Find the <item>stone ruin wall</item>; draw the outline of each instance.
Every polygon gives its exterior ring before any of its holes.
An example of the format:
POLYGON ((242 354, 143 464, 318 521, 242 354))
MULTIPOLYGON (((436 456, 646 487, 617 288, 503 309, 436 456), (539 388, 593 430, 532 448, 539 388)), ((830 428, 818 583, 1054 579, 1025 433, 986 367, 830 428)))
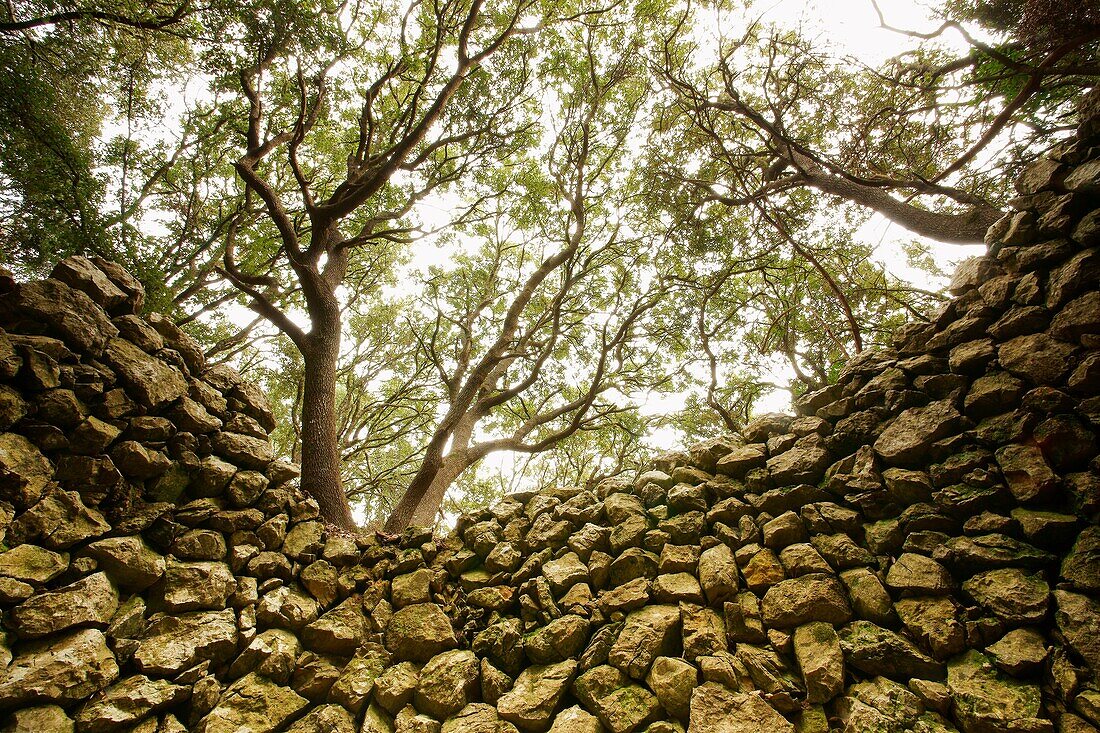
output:
POLYGON ((954 297, 932 322, 904 328, 894 350, 865 353, 849 363, 836 384, 798 400, 796 416, 766 415, 733 434, 661 458, 635 481, 517 494, 460 522, 449 538, 411 529, 395 543, 327 531, 314 502, 296 491, 294 466, 274 460, 266 437, 274 422, 262 394, 227 367, 207 367, 196 344, 161 316, 141 314, 142 286, 114 264, 80 258, 64 261, 45 282, 0 285, 0 731, 390 733, 631 733, 852 732, 1085 733, 1100 729, 1100 460, 1100 124, 1090 120, 1078 136, 1023 172, 1015 212, 990 230, 990 254, 961 267, 950 287, 954 297))

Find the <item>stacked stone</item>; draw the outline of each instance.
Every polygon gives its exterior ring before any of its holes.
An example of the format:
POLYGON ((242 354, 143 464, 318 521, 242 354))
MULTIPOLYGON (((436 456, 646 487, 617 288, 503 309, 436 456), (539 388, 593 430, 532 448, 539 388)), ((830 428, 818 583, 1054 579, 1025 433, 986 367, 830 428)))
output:
POLYGON ((266 437, 274 422, 261 394, 225 367, 207 367, 194 343, 159 316, 140 317, 141 286, 111 263, 73 258, 42 283, 0 286, 0 444, 0 608, 7 633, 0 650, 0 731, 241 731, 309 733, 673 733, 821 731, 1087 733, 1100 725, 1100 272, 1100 123, 1085 122, 1078 135, 1023 171, 1015 212, 990 230, 990 254, 962 266, 950 287, 954 296, 934 320, 905 328, 893 350, 864 353, 849 363, 834 385, 798 400, 798 415, 764 415, 740 431, 658 459, 635 480, 517 494, 460 522, 449 538, 411 529, 396 544, 330 531, 294 485, 295 467, 274 460, 266 437))

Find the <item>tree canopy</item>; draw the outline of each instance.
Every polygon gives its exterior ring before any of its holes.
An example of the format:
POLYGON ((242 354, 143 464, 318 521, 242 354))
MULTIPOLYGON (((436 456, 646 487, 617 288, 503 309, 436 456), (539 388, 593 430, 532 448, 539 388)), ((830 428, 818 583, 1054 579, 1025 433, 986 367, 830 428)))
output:
POLYGON ((810 21, 781 20, 754 2, 646 0, 371 1, 12 0, 0 20, 0 260, 22 278, 40 274, 69 253, 91 253, 121 262, 147 283, 151 303, 199 339, 211 361, 228 361, 262 382, 282 419, 273 437, 281 453, 302 463, 302 485, 319 500, 325 519, 348 528, 363 520, 394 532, 524 483, 588 483, 632 470, 660 436, 700 439, 737 429, 777 388, 795 394, 829 384, 847 357, 885 343, 904 322, 929 318, 944 295, 933 244, 980 244, 1015 192, 1008 185, 1022 166, 1075 127, 1074 102, 1099 76, 1100 8, 1095 0, 944 0, 931 10, 925 27, 902 27, 890 4, 866 0, 867 22, 897 40, 898 54, 873 63, 845 54, 820 37, 810 21), (905 263, 886 263, 874 242, 856 236, 873 220, 899 224, 905 263))

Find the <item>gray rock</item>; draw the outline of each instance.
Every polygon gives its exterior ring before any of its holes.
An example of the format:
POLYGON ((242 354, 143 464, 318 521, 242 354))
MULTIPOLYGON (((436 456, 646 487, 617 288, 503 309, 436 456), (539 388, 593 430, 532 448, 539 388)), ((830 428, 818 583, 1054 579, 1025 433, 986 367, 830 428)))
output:
POLYGON ((1037 724, 1041 711, 1039 686, 1003 676, 981 652, 971 650, 954 659, 948 666, 947 682, 954 706, 955 715, 964 733, 992 733, 996 731, 1037 729, 1028 726, 1037 724))
POLYGON ((949 593, 954 587, 954 582, 949 572, 939 563, 925 556, 913 553, 902 553, 891 566, 886 578, 886 585, 903 596, 922 595, 941 595, 949 593))
POLYGON ((1037 385, 1055 385, 1068 373, 1072 363, 1070 358, 1074 350, 1073 346, 1064 342, 1055 340, 1045 333, 1037 333, 1018 337, 1000 345, 998 352, 998 359, 1002 367, 1013 374, 1037 385))
POLYGON ((236 581, 230 569, 224 562, 180 562, 169 560, 159 590, 159 600, 164 609, 172 613, 203 610, 219 610, 226 607, 228 599, 236 589, 236 581))
POLYGON ((176 369, 149 354, 125 339, 115 338, 108 343, 104 355, 105 360, 116 371, 131 394, 137 398, 144 406, 158 410, 187 394, 188 386, 184 376, 176 369))
POLYGON ((658 720, 661 714, 661 707, 656 697, 645 688, 630 682, 629 678, 613 667, 602 665, 589 670, 577 678, 573 685, 573 692, 588 710, 596 714, 602 724, 612 733, 631 733, 654 721, 658 720))
POLYGON ((681 612, 677 605, 648 605, 629 614, 621 631, 608 653, 608 663, 635 679, 644 679, 653 660, 660 656, 666 656, 674 653, 680 629, 681 612))
POLYGON ((30 544, 22 544, 0 554, 0 576, 38 585, 45 584, 65 571, 69 566, 68 553, 58 553, 30 544))
POLYGON ((679 658, 667 657, 658 657, 654 661, 646 678, 646 685, 653 691, 661 705, 669 714, 683 721, 688 719, 691 694, 698 682, 698 671, 693 665, 679 658))
POLYGON ((355 718, 341 706, 332 704, 327 704, 316 707, 288 728, 286 733, 358 733, 355 718))
POLYGON ((482 703, 472 703, 444 722, 440 733, 519 733, 514 725, 499 718, 495 709, 490 705, 482 703))
POLYGON ((307 647, 319 652, 347 656, 352 655, 362 642, 369 630, 367 620, 362 612, 361 597, 352 595, 337 606, 306 626, 302 633, 302 640, 307 647))
POLYGON ((895 679, 906 680, 911 678, 942 679, 944 672, 944 666, 925 655, 911 642, 895 633, 867 621, 857 620, 839 629, 839 636, 847 664, 867 675, 881 675, 895 679))
POLYGON ((1039 574, 1030 575, 1016 568, 1004 568, 977 574, 963 583, 962 590, 984 609, 1011 625, 1033 624, 1042 621, 1046 616, 1049 606, 1050 588, 1039 574))
POLYGON ((14 290, 0 297, 0 319, 7 324, 16 323, 26 326, 29 333, 40 333, 44 327, 61 338, 74 349, 97 357, 102 354, 106 343, 119 332, 104 312, 88 295, 57 280, 49 279, 43 281, 23 283, 14 290))

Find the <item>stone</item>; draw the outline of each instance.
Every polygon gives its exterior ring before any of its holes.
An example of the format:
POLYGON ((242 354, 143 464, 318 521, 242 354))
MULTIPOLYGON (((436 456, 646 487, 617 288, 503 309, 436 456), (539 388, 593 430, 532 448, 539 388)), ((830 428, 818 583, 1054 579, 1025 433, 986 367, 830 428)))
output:
POLYGON ((698 672, 693 665, 679 658, 667 657, 658 657, 654 661, 645 679, 647 687, 654 692, 663 709, 671 715, 683 721, 688 719, 691 694, 698 682, 698 672))
POLYGON ((4 733, 75 733, 75 723, 65 712, 62 708, 56 705, 43 705, 30 707, 14 711, 0 730, 4 733))
POLYGON ((1100 602, 1081 594, 1056 589, 1053 594, 1056 602, 1055 622, 1069 645, 1093 670, 1100 669, 1100 631, 1095 620, 1100 617, 1100 602))
POLYGON ((951 592, 954 587, 954 582, 949 572, 939 563, 925 556, 913 553, 902 553, 891 566, 886 576, 886 585, 903 596, 922 595, 942 595, 951 592))
POLYGON ((180 562, 170 559, 167 563, 164 576, 159 586, 159 600, 165 610, 174 613, 203 610, 219 610, 225 608, 228 600, 236 588, 236 581, 229 567, 223 562, 180 562))
POLYGON ((280 586, 263 595, 256 610, 257 620, 267 626, 282 628, 297 632, 318 617, 319 609, 318 604, 309 596, 297 589, 287 586, 280 586))
POLYGON ((1025 723, 1039 718, 1041 711, 1039 686, 1010 678, 1000 673, 985 655, 975 650, 971 650, 951 661, 947 671, 947 683, 953 703, 955 715, 964 733, 991 733, 1004 730, 1027 730, 1025 723))
POLYGON ((123 680, 109 687, 82 707, 76 715, 76 721, 81 731, 92 733, 105 733, 132 725, 149 716, 186 699, 189 693, 186 687, 160 679, 151 679, 140 674, 123 680))
POLYGON ((835 577, 822 574, 810 574, 780 582, 768 590, 762 601, 763 620, 767 626, 777 628, 791 628, 813 621, 823 621, 835 625, 843 624, 850 619, 852 613, 842 587, 835 577))
POLYGON ((838 636, 832 625, 824 622, 812 622, 796 628, 793 637, 794 655, 801 673, 806 691, 806 701, 812 704, 828 702, 843 690, 844 680, 844 659, 838 636))
POLYGON ((1007 484, 1014 497, 1021 503, 1033 503, 1045 500, 1055 494, 1059 484, 1058 479, 1047 463, 1040 448, 1032 445, 1009 445, 996 450, 996 459, 1007 484))
POLYGON ((832 460, 830 453, 825 447, 822 436, 813 433, 800 439, 788 450, 767 460, 766 467, 776 485, 785 485, 809 483, 813 484, 820 480, 832 460))
POLYGON ((896 633, 867 621, 856 620, 840 629, 838 633, 847 664, 867 675, 880 675, 905 681, 911 678, 942 679, 945 673, 944 666, 924 654, 911 642, 896 633))
POLYGON ((268 440, 226 431, 220 431, 214 435, 213 446, 215 453, 226 460, 249 469, 262 470, 275 459, 268 440))
POLYGON ((314 708, 302 718, 286 729, 286 733, 358 733, 355 718, 345 709, 341 706, 332 704, 325 704, 314 708))
POLYGON ((30 643, 20 648, 18 656, 0 673, 0 708, 6 709, 38 703, 50 703, 65 706, 79 702, 111 684, 119 676, 119 667, 102 632, 96 629, 80 629, 47 640, 30 643))
POLYGON ((5 325, 14 322, 27 325, 30 333, 40 333, 44 327, 61 338, 71 347, 95 357, 103 353, 104 347, 118 332, 102 309, 87 295, 58 280, 48 279, 43 281, 23 283, 14 290, 0 297, 0 320, 6 321, 5 325))
POLYGON ((724 620, 714 609, 689 603, 680 603, 680 618, 685 660, 694 661, 700 657, 726 651, 726 629, 724 620))
POLYGON ((409 662, 402 662, 386 669, 375 681, 374 700, 392 715, 412 702, 413 696, 419 682, 419 665, 409 662))
POLYGON ((542 568, 542 573, 549 583, 552 590, 556 595, 561 595, 577 583, 587 582, 589 574, 588 569, 580 559, 576 553, 570 552, 558 559, 545 563, 542 568))
POLYGON ((760 444, 752 444, 736 448, 718 460, 715 467, 717 473, 737 479, 743 478, 750 469, 764 467, 767 458, 764 446, 760 444))
POLYGON ((251 673, 229 685, 216 705, 200 722, 196 729, 197 733, 235 733, 246 730, 252 733, 270 733, 280 729, 308 705, 308 700, 289 689, 270 681, 255 673, 251 673))
POLYGON ((430 603, 410 605, 396 611, 390 620, 385 632, 385 646, 400 661, 418 661, 425 662, 440 653, 456 647, 458 643, 449 619, 438 605, 430 603))
POLYGON ((38 585, 43 585, 64 572, 69 566, 69 558, 67 553, 59 553, 31 544, 21 544, 0 554, 0 576, 6 577, 38 585))
POLYGON ((32 505, 40 499, 48 483, 53 479, 54 469, 52 465, 36 446, 24 437, 16 433, 0 433, 0 477, 5 485, 4 498, 10 500, 14 498, 23 506, 32 505))
POLYGON ((309 648, 315 651, 344 656, 350 656, 357 650, 369 631, 367 619, 363 614, 360 596, 352 596, 304 627, 301 636, 303 643, 309 648))
POLYGON ((1047 615, 1051 590, 1040 574, 1030 575, 1017 568, 1003 568, 976 574, 962 584, 962 591, 988 612, 993 614, 1009 625, 1021 625, 1039 623, 1047 615))
POLYGON ((281 684, 286 684, 290 677, 302 648, 301 644, 296 636, 290 632, 282 629, 267 629, 257 635, 233 662, 230 668, 230 676, 236 678, 242 677, 252 672, 256 672, 271 680, 281 684))
POLYGON ((603 733, 603 729, 598 719, 579 706, 573 706, 562 711, 556 715, 548 733, 603 733))
POLYGON ((608 663, 635 679, 644 679, 653 660, 660 656, 669 655, 675 651, 681 617, 680 609, 674 605, 647 605, 629 614, 621 631, 608 653, 608 663))
POLYGON ((414 694, 414 703, 417 709, 441 720, 445 719, 456 713, 474 700, 478 687, 480 672, 480 663, 475 654, 468 650, 450 650, 437 655, 426 663, 420 672, 418 685, 414 694))
POLYGON ((133 661, 139 671, 160 676, 172 676, 202 661, 225 662, 236 652, 238 633, 236 617, 231 608, 219 611, 186 613, 178 616, 159 615, 150 620, 133 655, 133 661))
POLYGON ((544 626, 535 632, 526 636, 524 640, 524 651, 532 663, 542 665, 560 662, 577 655, 582 649, 588 639, 590 625, 588 619, 572 614, 566 614, 544 626))
POLYGON ((943 660, 965 650, 967 642, 965 627, 959 619, 963 617, 962 610, 952 598, 946 596, 907 597, 895 603, 895 610, 910 635, 921 643, 924 648, 929 649, 936 660, 943 660))
POLYGON ((610 733, 631 733, 660 718, 661 708, 658 699, 645 688, 632 683, 623 673, 613 667, 602 665, 589 670, 578 677, 573 685, 573 692, 586 708, 595 714, 610 733))
POLYGON ((343 706, 350 711, 357 714, 366 706, 375 688, 377 679, 381 676, 390 659, 388 655, 380 645, 369 643, 361 647, 342 670, 329 691, 328 699, 343 706))
POLYGON ((699 582, 693 574, 684 572, 678 573, 658 575, 654 580, 652 588, 653 599, 658 603, 677 603, 683 601, 697 603, 703 603, 703 592, 699 582))
POLYGON ((403 574, 394 578, 391 584, 391 602, 395 609, 399 609, 409 605, 431 602, 431 586, 432 572, 426 568, 421 568, 410 573, 403 574))
POLYGON ((107 344, 104 357, 108 364, 116 371, 131 395, 135 396, 145 406, 158 411, 188 393, 188 385, 181 372, 152 356, 125 339, 114 338, 107 344))
POLYGON ((1034 628, 1019 628, 1009 632, 996 642, 985 649, 985 653, 1001 670, 1015 677, 1025 677, 1041 667, 1048 655, 1048 650, 1044 636, 1034 628))
POLYGON ((118 608, 119 602, 118 593, 104 572, 98 572, 65 587, 33 596, 10 612, 10 626, 23 638, 34 638, 56 633, 77 626, 95 626, 104 629, 118 608))
POLYGON ((903 466, 913 465, 926 455, 932 444, 954 433, 962 425, 962 417, 950 401, 939 401, 920 407, 911 408, 903 412, 882 431, 874 443, 874 451, 888 464, 903 466))
POLYGON ((575 677, 578 665, 573 659, 550 665, 533 665, 526 668, 519 674, 511 691, 504 694, 497 702, 497 711, 500 717, 526 731, 543 731, 548 726, 559 703, 575 677))
POLYGON ((690 704, 691 718, 687 733, 757 733, 762 730, 771 733, 796 733, 796 728, 766 702, 759 692, 745 693, 734 692, 721 685, 711 682, 707 682, 693 690, 690 704))
POLYGON ((1000 345, 998 352, 998 359, 1002 367, 1013 374, 1037 385, 1056 385, 1070 369, 1073 346, 1064 342, 1055 340, 1045 333, 1036 333, 1015 338, 1000 345))
POLYGON ((514 725, 497 717, 497 711, 490 705, 475 702, 469 704, 444 723, 440 733, 518 733, 514 725))
MULTIPOLYGON (((1093 525, 1082 530, 1077 537, 1069 553, 1063 559, 1060 570, 1060 577, 1069 582, 1077 589, 1095 594, 1100 594, 1100 528, 1093 525)), ((0 555, 1 562, 4 555, 0 555)))

